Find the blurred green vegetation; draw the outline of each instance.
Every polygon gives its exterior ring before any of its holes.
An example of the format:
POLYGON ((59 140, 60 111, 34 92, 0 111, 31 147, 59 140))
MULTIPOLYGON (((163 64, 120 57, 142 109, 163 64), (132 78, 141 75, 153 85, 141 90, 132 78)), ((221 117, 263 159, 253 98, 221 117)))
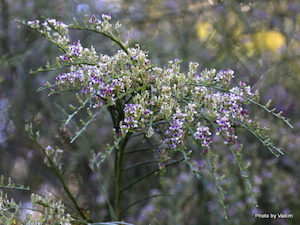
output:
MULTIPOLYGON (((93 217, 103 221, 110 219, 107 199, 113 198, 113 190, 108 189, 113 181, 113 166, 107 161, 97 175, 93 174, 88 164, 93 152, 105 151, 105 143, 111 141, 111 122, 108 115, 98 120, 80 139, 71 145, 69 138, 76 130, 76 122, 69 127, 63 126, 63 121, 67 116, 67 105, 76 101, 67 95, 47 96, 47 90, 39 92, 36 90, 47 80, 53 80, 56 72, 43 73, 35 75, 29 74, 30 69, 37 68, 48 60, 54 60, 58 50, 50 45, 35 33, 15 22, 16 18, 29 20, 38 19, 43 16, 60 20, 66 23, 71 22, 73 17, 82 20, 85 14, 100 14, 110 12, 114 20, 118 20, 123 24, 122 35, 130 40, 130 46, 140 42, 142 48, 148 50, 151 60, 159 65, 165 65, 170 59, 179 58, 183 60, 183 69, 187 69, 189 61, 196 61, 200 63, 200 68, 233 69, 236 74, 236 82, 242 79, 260 91, 263 104, 272 97, 274 106, 286 116, 290 117, 295 128, 291 131, 278 121, 254 108, 249 109, 251 113, 257 115, 261 122, 272 129, 271 137, 285 150, 285 156, 277 159, 256 143, 254 138, 245 134, 241 142, 245 143, 244 158, 250 162, 250 174, 260 209, 252 208, 238 174, 231 165, 232 161, 220 146, 215 146, 214 151, 221 151, 217 169, 228 176, 224 185, 231 193, 227 198, 229 219, 225 220, 219 215, 215 189, 209 179, 195 180, 186 167, 182 165, 170 169, 164 183, 160 185, 158 175, 151 176, 148 181, 136 185, 132 191, 126 193, 127 203, 133 202, 150 194, 172 193, 173 197, 153 198, 128 208, 125 218, 130 222, 139 224, 293 224, 300 219, 300 182, 299 177, 300 165, 300 117, 299 91, 300 83, 300 4, 298 0, 224 1, 143 0, 139 1, 109 0, 80 1, 76 0, 58 1, 0 0, 0 173, 11 177, 19 184, 30 185, 32 189, 42 192, 50 191, 62 196, 62 189, 52 172, 42 162, 43 156, 30 141, 24 131, 25 123, 32 122, 40 132, 42 144, 56 146, 65 150, 64 163, 65 175, 72 190, 83 207, 93 217), (272 221, 255 219, 254 212, 289 212, 294 215, 294 219, 272 221)), ((88 46, 93 45, 99 52, 110 54, 117 48, 103 38, 87 32, 82 33, 72 32, 73 41, 80 40, 82 44, 88 46)), ((141 176, 155 167, 150 164, 128 171, 127 180, 141 176)), ((148 159, 152 152, 128 154, 128 167, 136 162, 148 159)), ((17 200, 28 201, 30 196, 22 191, 9 193, 17 200)), ((130 150, 135 150, 135 146, 144 140, 138 136, 129 146, 130 150)))

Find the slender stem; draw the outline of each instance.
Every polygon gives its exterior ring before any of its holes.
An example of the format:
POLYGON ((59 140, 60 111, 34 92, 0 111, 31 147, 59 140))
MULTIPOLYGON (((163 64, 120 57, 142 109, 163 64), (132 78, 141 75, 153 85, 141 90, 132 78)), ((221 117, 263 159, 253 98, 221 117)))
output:
POLYGON ((69 29, 71 29, 86 30, 98 33, 110 39, 114 42, 125 52, 127 53, 125 54, 129 54, 127 48, 121 43, 122 42, 116 39, 118 38, 116 38, 112 35, 102 31, 94 29, 95 28, 83 27, 72 25, 68 26, 69 29))
POLYGON ((38 141, 35 136, 34 136, 30 134, 30 135, 32 139, 38 147, 42 150, 48 161, 51 167, 54 171, 57 177, 61 183, 63 187, 64 190, 72 202, 74 206, 82 218, 88 221, 88 222, 92 222, 86 214, 82 211, 75 198, 71 192, 64 179, 61 172, 56 166, 52 159, 46 154, 46 150, 44 148, 38 141))
MULTIPOLYGON (((148 173, 136 179, 132 182, 130 183, 121 190, 121 193, 125 191, 141 181, 146 178, 159 171, 159 168, 158 168, 156 169, 155 169, 148 173)), ((179 163, 185 159, 182 159, 184 158, 180 159, 171 163, 169 163, 165 166, 168 167, 174 165, 178 163, 179 163)))
POLYGON ((157 194, 148 196, 142 199, 136 201, 128 205, 124 210, 124 211, 129 209, 131 207, 141 202, 148 200, 152 198, 161 197, 166 197, 173 196, 173 194, 167 193, 163 193, 161 194, 157 194))
POLYGON ((157 162, 160 160, 145 160, 147 161, 143 161, 132 165, 124 169, 122 169, 123 172, 137 167, 148 164, 151 164, 155 162, 157 162))
POLYGON ((125 156, 126 155, 138 152, 151 151, 149 150, 153 151, 156 149, 152 147, 143 147, 145 148, 141 148, 130 151, 124 152, 125 156))
POLYGON ((121 199, 121 188, 122 170, 123 159, 124 151, 126 144, 128 140, 128 136, 126 134, 126 136, 120 144, 118 152, 116 153, 117 155, 116 159, 117 161, 115 165, 116 166, 115 171, 116 171, 115 190, 115 204, 117 216, 117 220, 120 221, 121 219, 121 209, 120 205, 121 199))

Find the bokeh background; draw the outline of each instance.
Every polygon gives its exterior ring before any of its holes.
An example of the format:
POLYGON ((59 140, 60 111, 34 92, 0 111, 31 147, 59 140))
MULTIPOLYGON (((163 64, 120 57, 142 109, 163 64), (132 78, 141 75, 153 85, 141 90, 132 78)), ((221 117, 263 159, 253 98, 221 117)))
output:
MULTIPOLYGON (((133 202, 150 194, 170 193, 164 197, 153 198, 140 202, 127 209, 123 217, 129 222, 137 224, 293 224, 300 221, 300 103, 300 2, 296 0, 270 0, 248 1, 228 0, 224 1, 208 0, 197 1, 191 0, 92 0, 88 1, 70 0, 35 1, 19 0, 0 0, 0 174, 11 177, 18 184, 30 185, 31 189, 41 193, 52 192, 59 196, 64 196, 60 185, 52 172, 43 162, 43 154, 32 144, 24 130, 25 123, 31 122, 40 133, 42 143, 64 149, 64 174, 73 192, 85 210, 94 218, 100 221, 107 221, 111 220, 107 201, 113 198, 113 175, 112 158, 105 163, 98 173, 93 173, 88 165, 94 152, 105 151, 105 144, 111 142, 111 122, 108 115, 98 119, 79 140, 71 145, 69 137, 74 134, 80 123, 76 119, 70 127, 65 127, 63 122, 70 111, 68 105, 77 101, 71 95, 65 94, 47 96, 48 90, 37 92, 46 80, 54 81, 56 73, 51 72, 34 75, 29 74, 30 69, 35 69, 49 61, 54 63, 58 50, 35 32, 17 23, 15 19, 35 20, 43 16, 71 23, 74 16, 78 21, 84 20, 84 15, 111 13, 114 20, 119 20, 123 25, 122 32, 123 40, 129 40, 131 46, 138 42, 144 50, 148 50, 152 62, 162 66, 172 59, 177 58, 182 59, 182 69, 186 71, 189 61, 196 61, 200 63, 200 68, 234 69, 236 77, 235 82, 242 80, 253 86, 261 92, 261 103, 266 103, 269 98, 273 99, 272 106, 283 111, 283 115, 290 118, 295 129, 290 129, 281 122, 254 107, 249 108, 251 113, 272 130, 270 134, 275 143, 284 149, 285 155, 278 159, 273 156, 251 136, 241 130, 240 142, 244 143, 243 157, 249 164, 249 173, 258 202, 259 208, 254 207, 251 199, 246 193, 237 170, 222 146, 215 146, 214 151, 220 151, 220 159, 216 162, 220 174, 225 173, 226 177, 222 184, 227 192, 226 200, 229 219, 223 219, 222 210, 218 204, 216 190, 212 181, 209 177, 197 181, 184 164, 170 168, 163 183, 159 183, 159 176, 155 174, 126 192, 125 196, 128 202, 133 202), (255 219, 253 214, 258 213, 293 213, 294 219, 280 220, 255 219)), ((104 38, 88 32, 71 32, 72 40, 80 40, 84 46, 94 46, 98 52, 111 55, 118 48, 104 38)), ((129 170, 125 180, 130 180, 152 170, 156 165, 149 165, 129 170)), ((128 165, 149 159, 152 153, 127 154, 126 159, 128 165)), ((12 191, 8 194, 26 205, 30 197, 30 193, 12 191)), ((138 137, 128 146, 133 150, 142 145, 144 141, 138 137)), ((203 169, 204 178, 207 172, 203 169)))

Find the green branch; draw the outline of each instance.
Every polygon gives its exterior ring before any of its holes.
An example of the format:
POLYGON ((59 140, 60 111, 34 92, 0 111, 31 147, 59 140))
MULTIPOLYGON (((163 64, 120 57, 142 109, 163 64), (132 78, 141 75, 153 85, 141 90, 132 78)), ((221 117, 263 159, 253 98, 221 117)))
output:
POLYGON ((116 165, 117 166, 116 170, 115 185, 115 195, 116 209, 117 219, 120 220, 121 220, 121 208, 120 204, 121 200, 121 187, 122 173, 123 155, 125 147, 129 138, 128 139, 128 135, 127 134, 120 144, 118 152, 115 153, 118 154, 116 165))
POLYGON ((175 195, 167 193, 162 193, 164 194, 157 194, 148 196, 144 198, 138 200, 128 205, 124 210, 125 211, 129 209, 131 207, 141 202, 148 200, 152 198, 161 197, 171 197, 169 196, 173 197, 175 195))
POLYGON ((108 38, 114 42, 125 52, 127 53, 125 54, 129 54, 129 53, 126 47, 122 44, 120 40, 117 39, 112 35, 102 31, 100 31, 96 29, 88 27, 82 27, 78 25, 74 24, 72 24, 68 26, 69 29, 73 29, 84 30, 91 31, 102 35, 108 38))
POLYGON ((49 164, 55 173, 58 179, 61 183, 63 187, 64 190, 72 202, 77 211, 83 219, 87 220, 88 222, 92 222, 86 214, 82 211, 75 198, 71 192, 64 179, 61 172, 57 167, 51 158, 47 155, 46 150, 39 142, 37 139, 37 138, 33 133, 31 124, 27 124, 25 128, 25 129, 29 134, 29 136, 33 141, 42 151, 47 159, 49 163, 49 164))
MULTIPOLYGON (((127 190, 144 179, 159 171, 160 169, 158 168, 156 169, 155 169, 148 173, 136 179, 132 182, 128 184, 128 185, 121 189, 121 192, 123 192, 127 190)), ((169 163, 165 166, 167 167, 177 164, 183 161, 185 159, 180 159, 176 161, 171 163, 169 163)))
POLYGON ((157 162, 160 162, 157 160, 145 160, 147 161, 140 162, 132 165, 124 169, 122 169, 122 171, 126 171, 132 169, 143 165, 150 164, 157 162))

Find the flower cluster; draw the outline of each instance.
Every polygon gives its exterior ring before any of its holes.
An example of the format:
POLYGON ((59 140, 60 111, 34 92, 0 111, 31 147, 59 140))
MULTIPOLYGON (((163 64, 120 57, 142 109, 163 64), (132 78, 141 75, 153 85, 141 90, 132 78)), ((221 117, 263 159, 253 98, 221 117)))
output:
POLYGON ((43 197, 39 196, 41 195, 32 194, 31 198, 32 206, 35 207, 44 206, 42 210, 35 216, 31 215, 32 214, 27 214, 25 220, 25 224, 30 224, 34 225, 43 224, 60 224, 71 225, 71 220, 72 220, 71 216, 66 210, 61 200, 57 202, 52 200, 51 196, 43 197))
POLYGON ((225 140, 224 144, 231 145, 237 142, 237 127, 245 127, 261 136, 261 129, 258 124, 250 119, 246 105, 252 102, 257 102, 258 94, 251 91, 251 87, 242 82, 238 86, 229 88, 230 82, 234 77, 234 73, 231 69, 218 71, 214 69, 197 72, 199 64, 191 61, 187 73, 181 72, 179 59, 169 61, 167 65, 161 68, 151 63, 146 52, 141 49, 139 45, 129 49, 118 37, 114 35, 114 31, 118 32, 119 24, 110 24, 111 16, 107 14, 102 16, 102 21, 93 15, 87 19, 85 29, 95 31, 106 36, 119 45, 121 49, 115 54, 110 56, 97 53, 93 47, 84 48, 79 41, 70 44, 68 36, 68 29, 83 28, 76 24, 67 25, 48 19, 40 26, 38 21, 27 22, 31 27, 46 35, 49 40, 53 40, 63 50, 63 54, 58 59, 58 65, 69 66, 69 72, 57 75, 55 83, 62 89, 75 89, 96 108, 105 105, 111 107, 118 112, 119 117, 116 123, 121 136, 136 132, 142 133, 149 138, 156 134, 162 138, 159 144, 165 155, 169 152, 182 149, 188 137, 192 137, 201 144, 199 145, 206 153, 211 147, 215 136, 222 136, 225 140), (54 32, 50 32, 51 28, 54 32))
POLYGON ((176 112, 178 113, 174 114, 170 123, 170 125, 168 129, 165 134, 170 138, 165 139, 165 144, 171 149, 175 149, 183 145, 185 131, 184 130, 184 125, 185 117, 186 115, 180 112, 176 112))
POLYGON ((9 199, 7 195, 2 192, 2 190, 0 190, 0 223, 3 224, 15 224, 16 222, 16 218, 19 213, 19 206, 13 199, 9 199))
POLYGON ((135 128, 139 127, 139 123, 144 120, 142 119, 144 118, 149 118, 149 116, 153 113, 148 109, 143 108, 141 104, 126 104, 124 108, 125 117, 124 121, 128 126, 130 128, 135 128))
POLYGON ((70 64, 76 61, 84 59, 84 61, 85 63, 94 64, 98 61, 98 57, 96 52, 92 45, 91 49, 86 48, 83 48, 80 42, 81 41, 77 41, 72 44, 67 46, 66 53, 63 55, 59 56, 59 58, 62 62, 66 63, 70 63, 70 64))
POLYGON ((210 131, 209 127, 203 126, 199 123, 197 125, 197 130, 195 134, 194 133, 195 138, 201 140, 202 147, 204 147, 204 153, 208 153, 207 152, 210 147, 211 142, 212 144, 212 138, 210 136, 213 134, 210 131))
POLYGON ((28 25, 32 28, 35 29, 39 29, 40 27, 40 21, 38 20, 34 20, 32 21, 28 21, 28 25))
POLYGON ((68 26, 65 24, 61 22, 54 19, 46 19, 40 26, 40 22, 38 20, 30 21, 29 20, 27 24, 32 28, 36 30, 42 34, 50 41, 57 45, 61 50, 66 49, 67 45, 71 44, 70 43, 68 26))
POLYGON ((112 31, 113 26, 112 25, 109 21, 111 20, 111 15, 109 14, 103 14, 102 17, 103 20, 98 19, 96 15, 89 16, 88 23, 92 25, 92 27, 99 31, 103 32, 107 32, 111 33, 112 31))
POLYGON ((229 69, 227 70, 222 70, 215 75, 214 79, 216 82, 220 82, 224 85, 228 85, 230 81, 234 78, 234 71, 233 71, 229 69))

